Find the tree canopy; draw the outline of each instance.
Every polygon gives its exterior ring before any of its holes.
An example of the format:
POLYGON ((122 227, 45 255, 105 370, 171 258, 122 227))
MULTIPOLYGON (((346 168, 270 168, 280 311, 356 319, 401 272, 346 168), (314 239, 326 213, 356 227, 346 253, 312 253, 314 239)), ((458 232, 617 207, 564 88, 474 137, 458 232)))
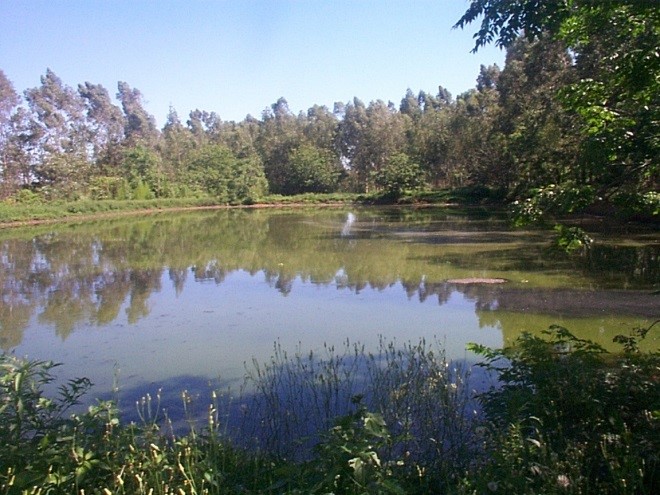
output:
MULTIPOLYGON (((520 44, 521 38, 536 44, 561 43, 569 63, 565 71, 569 75, 553 88, 562 111, 577 116, 570 128, 579 141, 578 153, 575 160, 567 162, 572 173, 544 183, 565 182, 574 187, 592 187, 596 197, 612 197, 626 193, 656 193, 658 183, 660 104, 660 11, 657 2, 641 0, 555 0, 540 2, 533 0, 473 0, 455 27, 463 28, 481 18, 480 28, 475 35, 475 51, 491 42, 510 51, 520 44)), ((546 51, 541 62, 550 60, 546 51)))
POLYGON ((25 90, 21 98, 6 75, 0 71, 0 198, 15 198, 25 188, 44 198, 124 198, 208 195, 227 202, 253 201, 266 192, 285 194, 344 191, 382 193, 394 198, 408 188, 477 186, 490 189, 513 202, 532 219, 542 210, 563 213, 603 202, 656 215, 659 211, 658 168, 660 153, 660 10, 655 2, 639 0, 547 0, 473 0, 454 27, 463 28, 478 21, 474 51, 491 42, 507 51, 505 66, 481 66, 473 88, 454 97, 440 84, 436 92, 406 88, 398 105, 378 99, 366 103, 356 97, 328 108, 317 104, 296 115, 282 96, 256 118, 248 115, 243 121, 224 121, 214 112, 194 108, 185 119, 172 107, 161 130, 146 109, 141 91, 119 81, 114 99, 105 87, 85 81, 74 90, 48 68, 39 86, 25 90))

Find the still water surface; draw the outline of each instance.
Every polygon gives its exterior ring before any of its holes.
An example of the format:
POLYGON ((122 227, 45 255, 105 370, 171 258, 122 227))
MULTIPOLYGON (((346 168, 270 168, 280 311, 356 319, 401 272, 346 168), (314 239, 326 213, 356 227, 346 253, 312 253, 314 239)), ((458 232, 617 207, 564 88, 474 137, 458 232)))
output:
MULTIPOLYGON (((326 209, 222 210, 181 213, 162 213, 134 218, 9 230, 0 233, 0 348, 20 356, 64 363, 59 373, 68 378, 87 376, 95 383, 95 395, 108 394, 116 378, 125 394, 134 398, 160 387, 174 392, 213 380, 238 387, 250 360, 267 361, 276 341, 285 349, 320 350, 324 343, 339 345, 347 339, 375 347, 380 337, 400 341, 439 340, 452 358, 465 358, 468 341, 499 347, 524 331, 539 332, 556 322, 611 349, 612 337, 660 318, 660 296, 654 295, 660 279, 660 238, 655 232, 594 232, 598 242, 588 254, 567 257, 549 249, 549 232, 511 230, 503 217, 476 210, 381 208, 364 209, 330 208, 326 209), (465 283, 467 278, 498 278, 507 281, 499 284, 465 283)), ((644 342, 646 347, 659 348, 657 332, 644 342)))

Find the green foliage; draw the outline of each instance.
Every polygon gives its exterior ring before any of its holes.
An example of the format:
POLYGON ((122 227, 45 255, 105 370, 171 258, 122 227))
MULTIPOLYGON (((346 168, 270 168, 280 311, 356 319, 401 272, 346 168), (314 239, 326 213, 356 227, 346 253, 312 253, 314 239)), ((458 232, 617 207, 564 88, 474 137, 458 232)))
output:
POLYGON ((373 173, 374 182, 384 193, 387 196, 395 199, 400 197, 404 191, 420 189, 424 184, 424 174, 420 166, 414 162, 405 153, 398 153, 390 157, 385 166, 379 170, 373 173))
POLYGON ((577 54, 577 66, 581 80, 561 90, 560 95, 566 107, 582 116, 582 131, 588 138, 588 146, 599 147, 603 160, 596 164, 597 181, 603 191, 625 189, 638 192, 652 190, 657 183, 658 163, 657 159, 660 149, 657 127, 660 116, 660 61, 657 50, 660 43, 660 10, 653 2, 629 1, 609 1, 581 5, 561 26, 559 34, 577 54))
POLYGON ((569 3, 565 0, 554 0, 545 2, 540 5, 532 0, 472 0, 467 10, 453 28, 462 28, 482 17, 480 29, 475 36, 475 52, 481 47, 493 42, 500 47, 506 48, 522 34, 532 39, 542 35, 545 31, 556 31, 570 14, 569 3))
POLYGON ((330 193, 337 190, 341 173, 341 169, 328 151, 320 149, 315 146, 304 144, 290 151, 288 159, 288 178, 282 192, 286 194, 315 193, 330 193))
POLYGON ((569 227, 559 224, 554 227, 554 230, 559 234, 556 241, 558 247, 569 253, 579 250, 586 249, 590 246, 593 240, 584 230, 578 227, 569 227))
POLYGON ((265 195, 267 184, 261 163, 253 158, 237 158, 226 146, 209 144, 202 147, 194 152, 191 156, 188 168, 187 183, 197 186, 220 202, 234 204, 244 202, 253 202, 265 195))
POLYGON ((369 412, 361 403, 361 397, 357 396, 352 401, 358 406, 355 412, 339 418, 328 432, 324 434, 317 448, 318 458, 313 464, 321 479, 313 488, 310 493, 336 493, 361 495, 374 494, 382 495, 389 494, 402 494, 407 493, 394 478, 392 467, 396 467, 396 463, 383 463, 378 452, 392 443, 392 439, 382 415, 369 412))
POLYGON ((103 176, 91 179, 88 189, 88 193, 91 199, 96 200, 121 199, 127 199, 125 191, 128 188, 124 178, 103 176))
MULTIPOLYGON (((365 395, 346 395, 349 411, 328 417, 328 424, 317 434, 313 457, 298 462, 262 452, 237 449, 227 437, 222 395, 212 394, 205 426, 198 430, 192 415, 192 398, 185 392, 181 395, 190 430, 183 436, 174 435, 170 419, 160 406, 160 393, 143 397, 137 404, 140 424, 122 425, 112 402, 101 402, 80 413, 78 404, 91 385, 87 379, 74 379, 60 386, 54 399, 43 393, 55 380, 53 363, 21 360, 3 353, 0 362, 0 494, 161 494, 184 493, 217 494, 334 493, 357 494, 450 493, 563 493, 648 494, 657 492, 660 436, 660 355, 641 353, 639 343, 652 329, 653 325, 616 338, 623 347, 622 354, 612 355, 590 341, 579 339, 562 327, 551 327, 544 338, 524 334, 512 347, 493 349, 473 344, 471 349, 485 358, 481 365, 498 376, 500 384, 478 396, 485 418, 467 415, 459 400, 449 397, 460 383, 455 381, 445 361, 422 343, 398 349, 386 344, 378 356, 365 356, 358 346, 351 356, 330 355, 325 363, 297 355, 290 360, 284 353, 259 375, 266 387, 257 388, 258 397, 275 407, 266 418, 285 422, 303 411, 312 420, 320 413, 307 400, 315 396, 321 404, 334 404, 339 397, 323 396, 364 386, 365 395), (418 454, 423 443, 437 443, 436 462, 418 454), (435 421, 449 421, 451 430, 427 429, 435 421), (448 437, 445 433, 463 428, 470 436, 448 437), (429 405, 428 417, 420 413, 419 404, 429 405), (460 450, 468 442, 482 449, 460 450), (292 379, 313 388, 297 389, 292 379), (307 411, 291 408, 297 400, 307 411)), ((310 442, 297 442, 297 449, 308 448, 310 442)), ((294 427, 304 427, 297 417, 294 427)))
MULTIPOLYGON (((69 413, 91 385, 86 379, 74 380, 60 387, 58 398, 50 399, 44 393, 44 388, 54 381, 53 364, 39 361, 22 361, 4 354, 0 358, 0 440, 3 444, 0 454, 0 494, 63 494, 82 493, 130 495, 139 494, 201 493, 210 494, 235 493, 259 493, 273 482, 265 468, 272 469, 275 465, 257 457, 247 457, 232 449, 228 442, 221 441, 216 401, 211 403, 207 428, 179 438, 159 426, 157 419, 162 413, 148 396, 138 403, 143 416, 143 424, 122 426, 113 403, 102 402, 81 413, 69 413)), ((184 395, 184 404, 191 400, 184 395)))
POLYGON ((483 492, 488 490, 506 493, 655 493, 660 482, 657 478, 659 463, 657 453, 660 442, 660 385, 657 380, 660 363, 660 353, 643 354, 638 351, 637 338, 645 336, 647 331, 616 340, 624 345, 624 353, 612 356, 592 342, 577 338, 564 328, 554 325, 546 333, 547 339, 526 334, 520 337, 513 346, 497 350, 475 345, 470 348, 486 359, 481 365, 499 376, 500 386, 481 395, 480 399, 488 421, 487 458, 472 486, 483 492))
MULTIPOLYGON (((468 9, 455 27, 463 27, 483 16, 480 29, 476 34, 475 50, 491 42, 512 50, 521 36, 544 44, 549 40, 563 43, 570 52, 573 64, 563 72, 570 76, 559 79, 543 93, 558 96, 566 116, 579 116, 568 120, 569 126, 564 128, 577 135, 579 141, 562 140, 557 147, 569 161, 571 167, 544 181, 562 183, 567 173, 579 186, 589 185, 602 197, 607 198, 619 192, 642 193, 657 190, 659 143, 657 128, 660 117, 660 59, 657 48, 660 44, 660 10, 654 2, 630 0, 612 1, 555 0, 541 3, 531 0, 472 0, 468 9)), ((539 137, 537 126, 538 115, 533 115, 521 136, 539 137)), ((561 127, 554 132, 546 133, 537 145, 524 148, 536 150, 539 145, 543 147, 555 139, 561 127)), ((526 91, 505 107, 516 108, 516 101, 534 92, 534 84, 530 91, 526 91)), ((511 156, 514 162, 528 153, 515 148, 511 156)), ((532 183, 540 177, 537 172, 527 179, 532 183)), ((555 109, 551 118, 560 114, 555 109)), ((537 89, 543 86, 535 83, 537 89)))
POLYGON ((144 182, 140 179, 137 179, 135 183, 134 187, 132 191, 131 198, 139 201, 144 200, 153 199, 154 195, 150 187, 144 182))
POLYGON ((35 192, 29 189, 20 189, 14 194, 12 199, 17 203, 30 205, 41 204, 43 200, 42 196, 35 192))
POLYGON ((74 414, 69 415, 69 411, 89 389, 91 385, 88 379, 77 379, 60 386, 58 396, 54 399, 44 396, 43 388, 54 380, 53 369, 56 365, 50 362, 30 361, 25 362, 3 354, 0 358, 0 440, 4 446, 0 453, 0 487, 3 493, 25 493, 33 487, 40 487, 46 493, 76 493, 91 470, 104 479, 109 471, 99 457, 98 445, 91 443, 104 435, 106 426, 110 428, 117 424, 116 413, 109 403, 100 404, 81 416, 74 414))
POLYGON ((122 166, 124 170, 124 176, 128 182, 128 187, 120 185, 120 190, 117 191, 117 199, 125 198, 129 199, 142 200, 165 197, 171 196, 168 186, 168 180, 163 171, 164 166, 161 156, 153 149, 140 144, 129 149, 125 150, 122 166))
POLYGON ((652 191, 643 194, 635 193, 619 193, 612 198, 612 202, 617 208, 618 214, 625 218, 634 218, 645 219, 658 218, 660 215, 660 193, 652 191))
POLYGON ((522 226, 535 223, 539 223, 549 217, 564 215, 580 211, 595 201, 595 191, 589 186, 580 187, 574 184, 560 185, 552 184, 545 187, 537 188, 530 191, 530 196, 522 200, 517 200, 513 202, 511 207, 515 225, 522 226))

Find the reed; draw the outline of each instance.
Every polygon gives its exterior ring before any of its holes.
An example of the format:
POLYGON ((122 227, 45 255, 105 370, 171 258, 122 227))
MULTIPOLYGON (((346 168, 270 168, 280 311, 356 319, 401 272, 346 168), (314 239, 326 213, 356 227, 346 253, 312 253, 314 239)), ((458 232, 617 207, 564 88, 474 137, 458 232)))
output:
POLYGON ((553 327, 544 338, 523 335, 514 346, 499 350, 473 346, 499 384, 484 392, 473 391, 471 369, 463 362, 451 362, 438 342, 397 343, 382 340, 374 352, 348 340, 340 347, 325 346, 319 353, 295 349, 291 355, 276 342, 270 362, 254 362, 246 367, 246 382, 236 398, 214 391, 200 419, 193 396, 182 391, 185 430, 181 431, 162 405, 160 392, 142 397, 136 404, 139 421, 123 424, 115 401, 99 401, 81 412, 80 405, 92 386, 86 378, 67 381, 51 397, 43 391, 54 387, 56 363, 23 360, 3 353, 0 360, 0 495, 82 494, 304 494, 545 493, 657 493, 660 407, 659 384, 660 354, 640 352, 639 343, 654 326, 616 338, 623 352, 613 356, 592 342, 578 339, 561 327, 553 327))

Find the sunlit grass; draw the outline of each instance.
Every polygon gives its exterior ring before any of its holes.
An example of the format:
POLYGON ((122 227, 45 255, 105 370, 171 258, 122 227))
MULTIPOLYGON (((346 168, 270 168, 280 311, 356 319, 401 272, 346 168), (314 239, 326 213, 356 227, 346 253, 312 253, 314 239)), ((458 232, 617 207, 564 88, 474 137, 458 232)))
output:
MULTIPOLYGON (((35 221, 44 221, 115 213, 138 212, 146 210, 154 210, 207 207, 244 206, 282 206, 352 204, 370 204, 383 202, 378 193, 368 194, 344 193, 307 193, 294 196, 268 195, 255 202, 233 204, 229 205, 218 201, 211 197, 166 198, 139 200, 94 200, 84 199, 73 201, 45 201, 35 194, 28 195, 29 201, 6 200, 0 202, 0 224, 6 224, 35 221)), ((484 196, 483 192, 468 190, 435 190, 410 193, 399 199, 398 204, 416 203, 437 204, 457 203, 464 204, 480 203, 484 196)))

